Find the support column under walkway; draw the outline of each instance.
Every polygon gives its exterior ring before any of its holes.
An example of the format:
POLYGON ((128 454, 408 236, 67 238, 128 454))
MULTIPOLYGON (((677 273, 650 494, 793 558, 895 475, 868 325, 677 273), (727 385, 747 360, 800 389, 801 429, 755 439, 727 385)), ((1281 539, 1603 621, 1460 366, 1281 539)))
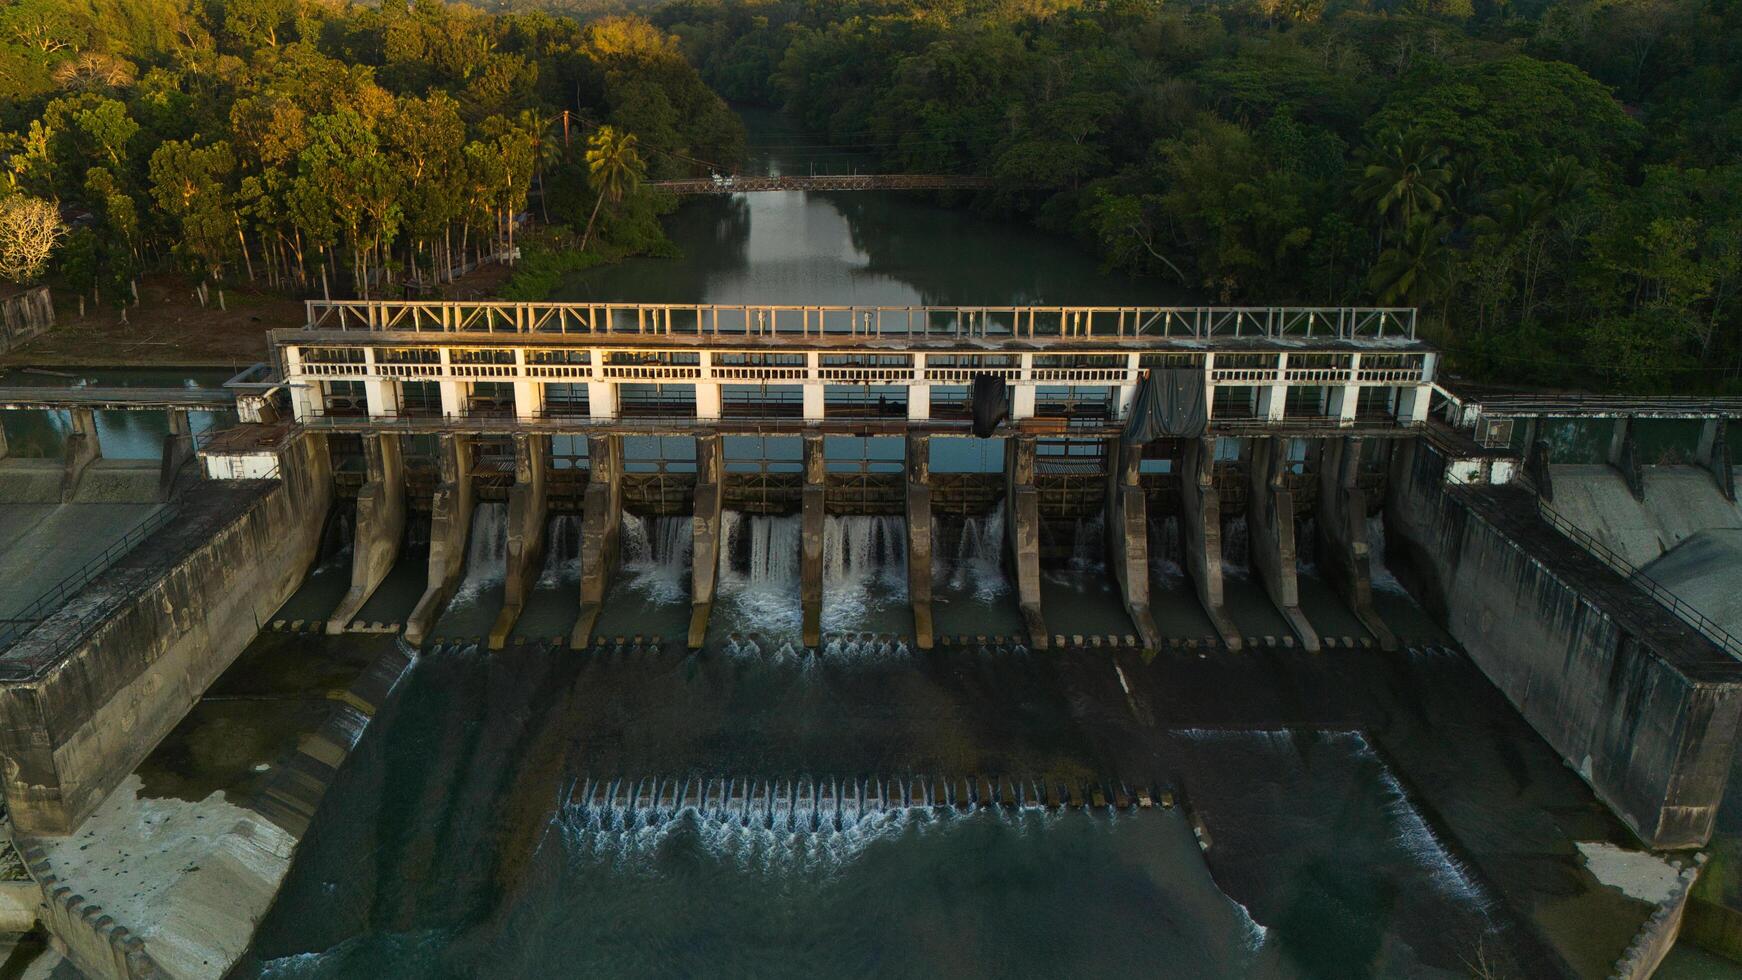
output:
POLYGON ((190 414, 188 409, 172 409, 167 412, 168 429, 162 449, 158 497, 161 502, 167 502, 173 495, 175 484, 184 468, 196 458, 191 428, 190 414))
POLYGON ((508 501, 505 569, 503 606, 489 634, 489 649, 503 649, 541 572, 547 534, 548 502, 546 491, 548 440, 544 435, 515 434, 516 480, 508 501))
POLYGON ((692 530, 692 609, 687 638, 688 649, 700 649, 705 642, 712 606, 716 596, 720 560, 723 500, 723 444, 719 435, 703 435, 696 438, 697 483, 695 488, 692 530))
POLYGON ((1125 607, 1144 649, 1156 649, 1161 638, 1150 608, 1147 500, 1138 476, 1143 447, 1114 438, 1107 443, 1108 481, 1105 523, 1108 558, 1125 607))
POLYGON ((1726 434, 1727 426, 1725 418, 1706 419, 1702 427, 1697 450, 1697 461, 1711 472, 1718 488, 1727 501, 1736 502, 1733 461, 1726 434))
POLYGON ((353 549, 352 585, 329 617, 326 628, 329 634, 342 634, 394 566, 404 534, 407 511, 405 474, 399 436, 395 434, 363 436, 366 471, 366 481, 357 496, 353 549))
POLYGON ((1397 639, 1373 608, 1370 575, 1371 548, 1367 532, 1368 496, 1358 484, 1362 447, 1360 438, 1345 437, 1324 441, 1321 448, 1316 523, 1319 566, 1359 620, 1385 651, 1398 649, 1397 639))
POLYGON ((1252 566, 1256 568, 1274 605, 1307 651, 1315 652, 1320 649, 1320 640, 1299 605, 1293 492, 1282 482, 1283 443, 1273 436, 1252 439, 1248 475, 1247 527, 1252 566))
POLYGON ((1030 638, 1030 648, 1037 650, 1049 648, 1050 638, 1043 615, 1040 589, 1038 493, 1034 484, 1036 443, 1033 436, 1012 436, 1006 440, 1006 512, 1008 523, 1006 534, 1020 611, 1030 638))
POLYGON ((824 544, 826 529, 825 495, 826 475, 824 439, 819 435, 805 435, 803 443, 804 484, 802 492, 801 533, 801 596, 803 620, 802 643, 807 648, 817 648, 821 642, 821 617, 824 544))
POLYGON ((1206 438, 1185 441, 1180 476, 1180 514, 1186 565, 1202 607, 1225 645, 1232 651, 1242 650, 1243 639, 1228 614, 1225 606, 1222 557, 1221 495, 1214 485, 1214 438, 1206 438))
POLYGON ((581 537, 580 613, 570 639, 571 648, 583 649, 588 646, 619 559, 622 510, 622 443, 619 435, 588 436, 589 477, 583 503, 583 523, 581 537))
POLYGON ((61 503, 69 503, 74 499, 79 485, 88 467, 101 457, 101 448, 95 421, 94 410, 86 408, 74 408, 70 413, 72 428, 64 443, 64 468, 60 496, 61 503))
POLYGON ((915 630, 914 641, 917 649, 928 650, 933 647, 932 592, 932 521, 929 479, 929 435, 909 434, 906 438, 906 459, 907 467, 905 503, 907 529, 908 581, 909 595, 915 630))
POLYGON ((407 621, 404 636, 407 642, 419 646, 458 586, 463 572, 474 507, 469 437, 458 435, 440 436, 438 455, 441 481, 432 499, 428 585, 407 621))

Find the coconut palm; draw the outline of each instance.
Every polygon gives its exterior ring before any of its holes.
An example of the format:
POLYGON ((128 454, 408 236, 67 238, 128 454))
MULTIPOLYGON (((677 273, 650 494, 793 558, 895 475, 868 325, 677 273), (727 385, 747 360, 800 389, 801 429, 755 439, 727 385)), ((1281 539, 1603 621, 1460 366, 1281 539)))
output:
POLYGON ((1379 294, 1379 302, 1387 304, 1401 302, 1421 307, 1446 294, 1452 284, 1451 250, 1445 241, 1450 229, 1442 222, 1419 215, 1404 231, 1396 245, 1380 254, 1369 276, 1368 287, 1379 294))
POLYGON ((584 251, 590 238, 601 205, 608 198, 615 207, 628 194, 633 193, 645 176, 646 166, 638 151, 637 136, 603 124, 591 135, 585 157, 589 170, 589 181, 598 196, 583 235, 580 247, 584 251))
POLYGON ((1372 207, 1381 226, 1391 222, 1400 232, 1407 230, 1417 217, 1437 214, 1444 205, 1444 194, 1453 176, 1445 162, 1446 152, 1443 147, 1429 143, 1421 133, 1400 134, 1395 130, 1386 130, 1376 136, 1362 154, 1366 162, 1361 181, 1356 190, 1358 199, 1372 207))

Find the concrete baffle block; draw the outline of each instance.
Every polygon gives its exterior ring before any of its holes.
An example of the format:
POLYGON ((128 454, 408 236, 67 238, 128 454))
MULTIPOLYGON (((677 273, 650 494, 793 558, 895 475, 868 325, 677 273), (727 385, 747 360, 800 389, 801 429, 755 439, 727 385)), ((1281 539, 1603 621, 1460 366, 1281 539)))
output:
POLYGON ((1048 649, 1050 640, 1042 609, 1039 561, 1039 510, 1038 493, 1034 484, 1036 441, 1034 437, 1017 435, 1006 439, 1006 539, 1009 562, 1017 589, 1018 604, 1033 650, 1048 649))
POLYGON ((1222 522, 1220 494, 1214 483, 1214 438, 1188 440, 1183 447, 1180 481, 1181 522, 1187 570, 1191 577, 1201 605, 1224 644, 1231 652, 1243 649, 1243 640, 1227 612, 1225 604, 1222 559, 1222 522))
POLYGON ((407 510, 405 476, 400 440, 398 434, 364 435, 366 480, 357 497, 353 547, 352 584, 327 621, 326 632, 336 634, 344 632, 388 574, 397 558, 404 535, 407 510))
POLYGON ((1368 496, 1359 483, 1363 445, 1358 438, 1325 439, 1320 448, 1316 517, 1318 565, 1353 613, 1385 650, 1397 650, 1396 638, 1373 607, 1370 574, 1371 548, 1368 538, 1368 496))
POLYGON ((1272 602, 1306 650, 1315 652, 1321 649, 1318 636, 1300 608, 1298 587, 1294 495, 1283 478, 1285 441, 1272 437, 1251 439, 1251 456, 1248 467, 1247 529, 1252 564, 1257 571, 1272 602))
POLYGON ((722 541, 723 483, 724 466, 722 441, 719 435, 703 435, 696 438, 696 461, 697 473, 692 530, 692 567, 691 614, 687 642, 689 649, 700 649, 704 643, 712 607, 716 594, 722 541))
POLYGON ((439 438, 438 459, 441 480, 432 499, 428 578, 426 589, 407 620, 404 634, 406 641, 415 647, 419 646, 461 582, 475 501, 471 475, 471 446, 469 436, 445 435, 439 438))
POLYGON ((581 554, 580 613, 571 635, 570 647, 578 649, 588 644, 618 562, 621 533, 622 509, 621 483, 623 468, 622 437, 615 435, 588 436, 589 477, 583 504, 583 522, 581 536, 581 554))
POLYGON ((508 504, 503 606, 490 632, 488 643, 491 650, 502 650, 540 574, 547 535, 548 507, 546 480, 549 438, 540 434, 515 433, 514 438, 516 465, 516 483, 510 492, 508 504))

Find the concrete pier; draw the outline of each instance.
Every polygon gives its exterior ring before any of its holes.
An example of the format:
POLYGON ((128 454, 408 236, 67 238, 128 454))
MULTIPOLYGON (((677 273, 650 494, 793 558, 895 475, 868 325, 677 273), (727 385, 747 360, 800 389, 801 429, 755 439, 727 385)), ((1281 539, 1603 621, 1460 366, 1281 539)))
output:
POLYGON ((1724 419, 1708 419, 1703 422, 1696 453, 1696 460, 1712 473, 1718 489, 1728 501, 1736 502, 1734 465, 1726 434, 1727 427, 1724 419))
POLYGON ((89 466, 101 457, 101 451, 94 410, 86 408, 75 408, 70 411, 72 430, 66 438, 64 445, 64 467, 61 488, 61 503, 69 503, 75 498, 79 484, 89 466))
POLYGON ((1187 570, 1192 579, 1201 605, 1225 645, 1234 652, 1243 648, 1243 638, 1226 611, 1223 588, 1220 493, 1214 486, 1214 442, 1211 437, 1185 442, 1180 475, 1180 517, 1187 570))
POLYGON ((1320 650, 1320 640, 1299 605, 1293 493, 1282 480, 1283 443, 1273 437, 1251 439, 1251 455, 1248 468, 1247 528, 1251 563, 1258 572, 1273 603, 1307 652, 1320 650))
POLYGON ((1385 650, 1397 650, 1398 644, 1395 636, 1373 608, 1370 573, 1370 545, 1367 532, 1368 496, 1358 483, 1363 442, 1357 438, 1326 439, 1321 446, 1316 522, 1319 566, 1359 620, 1385 650))
POLYGON ((13 826, 23 834, 70 834, 172 728, 303 580, 319 549, 322 527, 332 499, 332 478, 323 435, 304 435, 280 452, 278 481, 249 481, 204 493, 184 514, 110 566, 80 592, 78 600, 52 613, 0 655, 0 777, 13 826))
POLYGON ((801 560, 801 597, 803 616, 802 642, 805 647, 814 648, 820 645, 823 566, 825 531, 825 496, 826 470, 823 438, 819 435, 805 435, 803 443, 804 486, 802 491, 801 560))
POLYGON ((189 411, 185 409, 173 408, 167 412, 168 429, 162 450, 159 483, 159 500, 168 501, 173 495, 175 484, 187 464, 195 459, 195 453, 189 411))
POLYGON ((1513 486, 1447 487, 1448 461, 1423 441, 1412 441, 1394 453, 1385 516, 1390 543, 1409 560, 1394 566, 1423 605, 1440 620, 1520 713, 1646 845, 1656 849, 1702 847, 1710 838, 1728 775, 1742 711, 1742 664, 1540 517, 1534 494, 1513 486))
POLYGON ((929 435, 909 434, 906 438, 906 468, 905 505, 907 526, 908 586, 915 631, 914 638, 917 649, 928 650, 933 647, 932 592, 932 525, 929 456, 929 435))
POLYGON ((327 621, 327 633, 343 633, 387 575, 397 559, 400 544, 404 537, 407 509, 404 467, 399 436, 395 434, 363 436, 367 480, 358 493, 353 544, 352 585, 327 621))
POLYGON ((588 436, 589 477, 583 504, 583 523, 581 535, 580 614, 571 636, 570 646, 577 649, 587 646, 618 563, 622 510, 622 448, 620 435, 588 436))
POLYGON ((1607 453, 1607 463, 1621 474, 1629 490, 1637 501, 1644 501, 1644 484, 1643 467, 1639 456, 1630 418, 1623 416, 1614 419, 1614 427, 1607 453))
POLYGON ((1014 436, 1006 440, 1006 514, 1008 522, 1006 537, 1020 611, 1029 634, 1031 649, 1047 649, 1050 635, 1043 616, 1040 589, 1039 550, 1039 499, 1034 482, 1036 444, 1033 436, 1014 436))
POLYGON ((703 435, 696 438, 696 457, 697 479, 694 497, 694 515, 692 525, 692 608, 687 640, 689 649, 700 649, 704 644, 713 602, 716 596, 721 545, 724 461, 721 437, 717 435, 703 435))
POLYGON ((515 434, 516 481, 508 500, 506 549, 503 606, 489 634, 489 649, 502 650, 541 572, 547 534, 548 505, 545 482, 549 441, 544 435, 515 434))
POLYGON ((413 646, 420 645, 458 586, 463 574, 474 506, 474 495, 471 475, 470 440, 465 436, 445 435, 440 438, 438 454, 441 481, 432 498, 428 586, 407 621, 404 636, 413 646))
POLYGON ((1105 525, 1108 560, 1128 615, 1144 648, 1155 649, 1160 645, 1160 634, 1150 610, 1149 559, 1146 494, 1140 484, 1139 470, 1142 454, 1141 445, 1128 445, 1121 439, 1110 439, 1107 444, 1108 478, 1105 525))

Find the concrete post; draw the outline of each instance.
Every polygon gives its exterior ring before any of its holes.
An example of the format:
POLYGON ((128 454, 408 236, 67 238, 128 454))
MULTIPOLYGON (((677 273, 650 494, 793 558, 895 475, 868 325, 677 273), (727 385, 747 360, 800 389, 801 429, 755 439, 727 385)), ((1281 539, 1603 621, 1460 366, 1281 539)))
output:
MULTIPOLYGON (((1736 501, 1733 461, 1727 442, 1727 424, 1725 418, 1706 419, 1702 427, 1697 453, 1698 459, 1713 475, 1719 490, 1728 501, 1736 501)), ((3 455, 4 445, 0 441, 0 455, 3 455)))
POLYGON ((1040 591, 1038 494, 1034 484, 1036 444, 1034 437, 1017 435, 1006 439, 1006 514, 1008 525, 1006 533, 1020 610, 1030 637, 1031 649, 1048 649, 1049 635, 1044 618, 1040 591))
POLYGON ((447 418, 460 418, 466 414, 466 391, 467 387, 466 382, 443 380, 438 382, 439 393, 441 402, 442 415, 447 418))
POLYGON ((427 587, 407 621, 404 633, 405 640, 413 646, 419 646, 459 584, 463 572, 474 506, 469 436, 445 435, 440 438, 438 453, 441 480, 432 499, 432 509, 427 587))
POLYGON ((609 382, 599 381, 588 381, 588 404, 590 418, 608 420, 617 418, 617 394, 615 385, 609 382))
POLYGON ((1307 651, 1320 650, 1319 639, 1299 606, 1293 493, 1282 482, 1283 446, 1274 436, 1252 439, 1249 475, 1247 517, 1248 538, 1252 564, 1259 572, 1271 600, 1307 651))
POLYGON ((692 609, 688 637, 688 648, 699 649, 704 645, 712 605, 716 594, 721 548, 724 462, 722 438, 717 435, 703 435, 696 438, 697 479, 694 506, 692 560, 692 609))
POLYGON ((1145 649, 1156 649, 1160 642, 1160 635, 1150 610, 1147 499, 1140 482, 1141 446, 1116 438, 1108 440, 1108 482, 1105 523, 1108 558, 1128 614, 1145 649))
POLYGON ((803 614, 803 646, 813 648, 820 645, 823 565, 826 515, 825 508, 826 473, 823 436, 806 434, 803 443, 804 484, 802 492, 801 599, 803 614))
POLYGON ((570 647, 580 649, 590 645, 593 630, 618 562, 622 512, 621 480, 623 463, 621 437, 616 435, 588 436, 589 477, 583 504, 583 521, 581 544, 580 614, 571 637, 570 647))
POLYGON ((167 502, 173 494, 175 484, 185 466, 196 458, 188 409, 172 409, 168 413, 168 429, 162 449, 158 493, 158 500, 167 502))
POLYGON ((1362 624, 1387 652, 1398 648, 1395 636, 1373 608, 1370 575, 1371 549, 1367 534, 1368 504, 1365 491, 1358 485, 1362 443, 1357 437, 1325 440, 1321 447, 1316 523, 1318 534, 1319 565, 1362 624))
POLYGON ((63 504, 73 500, 80 482, 88 466, 101 457, 101 449, 93 409, 77 408, 70 411, 72 429, 65 441, 64 452, 64 468, 60 499, 63 504))
POLYGON ((1243 646, 1242 637, 1225 610, 1223 586, 1220 496, 1213 482, 1214 462, 1214 438, 1207 437, 1186 442, 1183 447, 1180 478, 1180 516, 1187 569, 1191 576, 1201 605, 1228 649, 1239 652, 1243 646))
POLYGON ((363 436, 367 479, 357 498, 353 548, 352 585, 328 619, 327 630, 330 635, 343 633, 390 571, 398 556, 399 546, 403 539, 407 514, 405 475, 399 437, 395 434, 363 436))
POLYGON ((9 454, 9 446, 3 425, 0 425, 0 459, 6 458, 9 454))
POLYGON ((399 384, 395 380, 364 379, 366 410, 372 418, 396 418, 400 413, 399 384))
POLYGON ((1620 472, 1631 494, 1640 502, 1644 501, 1643 471, 1629 417, 1622 416, 1616 418, 1608 452, 1608 464, 1620 472))
POLYGON ((540 574, 547 537, 548 507, 545 480, 548 462, 548 438, 542 435, 518 433, 513 436, 516 454, 516 481, 508 500, 506 549, 503 606, 489 635, 489 649, 502 650, 540 574))
POLYGON ((929 435, 909 433, 906 438, 906 509, 908 544, 908 587, 915 628, 915 644, 918 649, 931 649, 933 645, 932 596, 932 522, 929 477, 929 435))

